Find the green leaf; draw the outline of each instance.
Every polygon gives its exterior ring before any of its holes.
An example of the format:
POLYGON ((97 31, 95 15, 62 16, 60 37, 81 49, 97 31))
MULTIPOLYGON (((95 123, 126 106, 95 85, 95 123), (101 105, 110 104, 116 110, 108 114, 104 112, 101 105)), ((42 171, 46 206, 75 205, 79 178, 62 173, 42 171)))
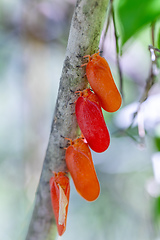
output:
POLYGON ((155 132, 154 139, 155 146, 159 152, 160 150, 160 124, 156 126, 158 127, 155 128, 155 132))
POLYGON ((121 35, 122 45, 130 38, 142 28, 146 25, 156 20, 156 18, 160 17, 160 0, 116 0, 118 1, 115 7, 117 7, 117 13, 119 21, 120 27, 120 31, 121 35))
POLYGON ((153 214, 154 218, 154 220, 157 222, 159 222, 160 218, 160 196, 155 199, 153 214))
POLYGON ((154 139, 155 145, 158 151, 160 151, 160 137, 156 136, 154 139))
POLYGON ((160 28, 158 32, 157 42, 157 46, 160 50, 160 28))

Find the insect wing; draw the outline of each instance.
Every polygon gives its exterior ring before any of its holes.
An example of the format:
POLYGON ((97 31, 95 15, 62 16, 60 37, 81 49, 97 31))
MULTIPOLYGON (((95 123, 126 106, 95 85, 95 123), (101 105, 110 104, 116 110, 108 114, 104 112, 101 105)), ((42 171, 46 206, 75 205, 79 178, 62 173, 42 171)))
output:
POLYGON ((66 228, 67 215, 68 211, 69 197, 70 191, 69 178, 62 173, 59 173, 57 176, 53 177, 50 179, 51 197, 53 210, 55 217, 56 222, 58 231, 58 233, 60 236, 65 232, 66 228))
POLYGON ((81 145, 79 149, 78 144, 72 145, 74 146, 69 146, 66 151, 66 163, 73 180, 73 181, 78 192, 82 197, 89 201, 93 201, 98 198, 100 191, 100 187, 93 163, 91 155, 90 150, 86 143, 83 144, 85 145, 81 145), (85 148, 83 152, 82 146, 85 148))
POLYGON ((59 209, 58 224, 60 225, 64 225, 64 226, 66 225, 67 211, 67 207, 69 203, 67 198, 64 192, 64 191, 60 185, 59 186, 59 209))
POLYGON ((90 147, 96 152, 102 152, 106 150, 109 146, 110 142, 110 137, 109 132, 105 123, 103 116, 102 111, 99 105, 95 102, 91 101, 86 98, 82 97, 79 97, 76 103, 76 105, 75 110, 78 123, 78 124, 80 128, 90 147))
POLYGON ((86 71, 87 78, 92 88, 97 95, 100 100, 102 107, 105 110, 109 112, 113 112, 117 111, 120 107, 122 102, 122 99, 114 81, 110 68, 106 60, 100 56, 99 55, 95 57, 97 58, 92 57, 92 60, 87 64, 86 71))

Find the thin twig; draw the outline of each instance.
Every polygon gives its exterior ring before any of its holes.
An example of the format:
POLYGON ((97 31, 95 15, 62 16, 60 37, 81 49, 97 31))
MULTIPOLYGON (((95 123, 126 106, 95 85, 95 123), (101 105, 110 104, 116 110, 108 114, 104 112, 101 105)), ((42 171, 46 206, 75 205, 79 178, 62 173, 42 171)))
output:
POLYGON ((110 0, 108 13, 108 17, 105 31, 105 37, 108 31, 108 29, 110 22, 111 15, 112 7, 112 1, 114 0, 110 0))
POLYGON ((153 23, 152 26, 151 30, 152 42, 153 46, 152 48, 150 44, 148 48, 149 49, 151 56, 151 63, 150 74, 146 82, 146 84, 144 92, 139 102, 140 102, 140 104, 144 102, 148 97, 149 92, 151 88, 154 84, 155 83, 155 79, 156 75, 155 70, 157 59, 155 52, 154 43, 154 37, 155 23, 153 23))
MULTIPOLYGON (((150 52, 151 58, 151 64, 149 76, 147 80, 146 81, 146 85, 143 93, 139 101, 139 104, 137 110, 133 115, 132 121, 128 128, 124 129, 125 134, 131 137, 134 141, 138 141, 136 138, 132 137, 129 133, 129 131, 132 127, 136 118, 140 111, 142 103, 148 98, 148 96, 149 92, 153 85, 154 85, 156 76, 158 71, 157 68, 157 57, 155 53, 156 50, 159 54, 160 53, 160 49, 154 47, 154 37, 155 23, 152 24, 151 33, 152 45, 149 45, 148 48, 150 52)), ((140 142, 143 146, 144 145, 145 133, 144 124, 142 121, 144 120, 140 118, 140 122, 138 122, 139 140, 139 144, 140 142)), ((120 132, 122 132, 121 129, 120 132)))
MULTIPOLYGON (((150 52, 151 58, 151 64, 149 76, 147 80, 146 81, 146 85, 143 93, 139 101, 139 104, 137 110, 133 115, 133 117, 132 121, 130 125, 126 130, 126 131, 132 128, 134 122, 136 117, 140 110, 141 106, 141 105, 148 97, 149 92, 153 85, 154 85, 156 76, 155 68, 157 68, 156 64, 157 60, 157 55, 156 57, 155 51, 156 51, 160 52, 160 50, 151 45, 149 45, 148 48, 150 52)), ((152 24, 151 32, 152 44, 154 44, 154 35, 155 23, 152 24)))
POLYGON ((120 90, 122 97, 124 97, 123 88, 123 82, 122 71, 120 66, 119 53, 119 44, 118 42, 119 38, 117 32, 116 24, 115 20, 115 16, 113 7, 113 3, 111 0, 111 10, 113 22, 114 28, 114 32, 116 44, 116 58, 118 69, 119 76, 120 86, 120 90))
POLYGON ((159 52, 160 54, 160 49, 156 48, 151 45, 149 45, 148 48, 149 50, 152 49, 155 51, 159 52))
POLYGON ((114 132, 112 132, 112 136, 117 136, 121 135, 122 136, 126 136, 130 137, 133 141, 139 144, 140 144, 140 143, 139 139, 135 137, 130 133, 129 134, 129 129, 123 129, 125 130, 119 129, 121 130, 118 130, 114 132))
POLYGON ((105 28, 105 32, 104 33, 102 42, 101 46, 102 52, 104 48, 104 45, 105 41, 104 41, 106 37, 110 23, 111 15, 111 9, 112 1, 114 0, 110 0, 108 7, 108 11, 107 20, 105 26, 106 24, 105 28))

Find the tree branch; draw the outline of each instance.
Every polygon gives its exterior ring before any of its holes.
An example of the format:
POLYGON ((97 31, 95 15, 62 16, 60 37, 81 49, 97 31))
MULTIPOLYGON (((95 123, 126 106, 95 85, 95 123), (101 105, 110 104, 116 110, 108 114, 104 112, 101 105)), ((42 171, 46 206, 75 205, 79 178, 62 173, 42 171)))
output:
POLYGON ((65 150, 62 148, 66 146, 67 142, 61 135, 65 137, 74 138, 76 137, 78 128, 74 113, 74 104, 69 104, 75 102, 75 94, 71 92, 71 90, 75 91, 78 89, 84 89, 88 83, 86 79, 81 77, 84 75, 84 69, 77 67, 77 65, 81 65, 83 60, 82 56, 88 54, 93 54, 98 48, 101 33, 105 19, 106 12, 108 4, 108 0, 78 0, 75 9, 72 20, 66 54, 61 76, 57 101, 48 145, 39 184, 36 195, 34 209, 26 240, 53 240, 56 233, 56 227, 51 205, 49 183, 51 175, 51 170, 56 171, 66 171, 65 156, 65 150))

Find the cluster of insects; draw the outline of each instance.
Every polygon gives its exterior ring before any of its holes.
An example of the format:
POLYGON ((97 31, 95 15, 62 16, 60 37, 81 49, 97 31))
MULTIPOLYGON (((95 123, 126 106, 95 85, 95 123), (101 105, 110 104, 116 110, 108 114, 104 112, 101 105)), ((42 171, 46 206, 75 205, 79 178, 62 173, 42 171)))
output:
MULTIPOLYGON (((80 66, 82 67, 86 65, 86 75, 89 83, 93 91, 90 89, 86 89, 82 91, 77 91, 79 96, 75 103, 75 113, 79 127, 82 133, 81 137, 74 140, 68 139, 70 144, 66 150, 65 159, 68 170, 73 180, 77 192, 87 201, 93 201, 97 199, 100 193, 100 186, 94 166, 91 153, 90 148, 94 151, 100 153, 105 151, 109 147, 110 141, 110 135, 103 116, 102 108, 108 112, 115 112, 121 107, 122 99, 114 81, 110 68, 106 60, 100 56, 98 52, 91 56, 89 55, 83 57, 88 59, 87 63, 80 66)), ((66 228, 66 224, 69 200, 70 188, 69 179, 66 172, 56 172, 50 180, 51 197, 53 209, 57 225, 58 233, 61 236, 64 232, 66 228)))

